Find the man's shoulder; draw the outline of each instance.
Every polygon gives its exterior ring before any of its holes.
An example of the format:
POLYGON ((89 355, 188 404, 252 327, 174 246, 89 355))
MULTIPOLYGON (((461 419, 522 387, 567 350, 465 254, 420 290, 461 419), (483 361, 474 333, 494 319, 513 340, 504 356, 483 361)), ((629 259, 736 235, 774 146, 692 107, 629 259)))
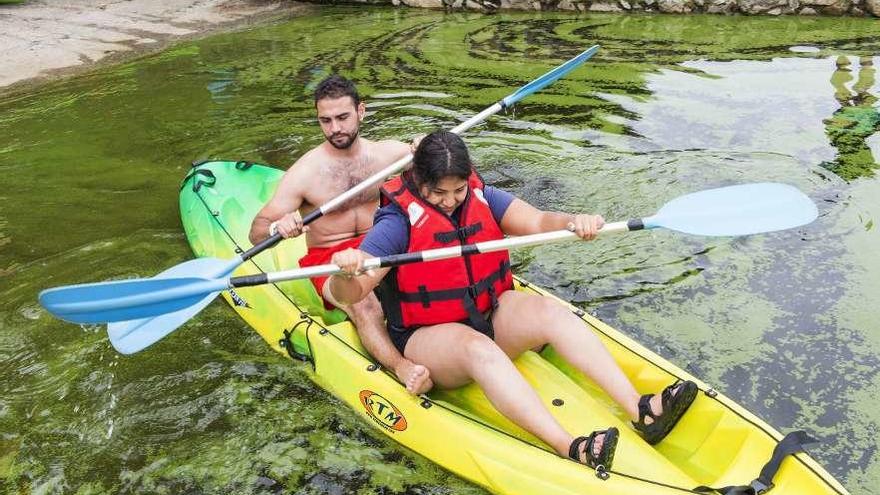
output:
POLYGON ((293 188, 304 192, 310 188, 313 180, 319 176, 318 172, 322 162, 320 157, 320 153, 316 153, 317 148, 314 148, 307 152, 290 165, 284 174, 282 181, 282 185, 288 189, 293 188))
POLYGON ((313 175, 323 163, 327 161, 327 154, 321 149, 321 145, 309 150, 297 159, 294 163, 290 165, 287 171, 287 175, 295 175, 300 177, 313 175))
POLYGON ((401 141, 389 139, 387 140, 381 140, 373 141, 365 140, 372 154, 391 155, 399 156, 401 157, 406 155, 410 150, 409 145, 401 141))
POLYGON ((300 158, 296 160, 292 166, 314 166, 327 160, 330 157, 324 148, 324 143, 312 148, 303 154, 300 158))
POLYGON ((393 139, 371 140, 367 140, 365 137, 364 140, 373 145, 385 146, 404 147, 408 147, 409 145, 399 140, 393 139))

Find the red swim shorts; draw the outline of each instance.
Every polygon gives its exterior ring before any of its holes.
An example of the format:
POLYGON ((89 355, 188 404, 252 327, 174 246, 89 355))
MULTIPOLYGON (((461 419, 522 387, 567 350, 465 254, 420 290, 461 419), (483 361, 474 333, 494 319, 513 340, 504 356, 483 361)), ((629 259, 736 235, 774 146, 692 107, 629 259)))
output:
MULTIPOLYGON (((365 235, 365 234, 341 242, 333 246, 327 247, 309 248, 306 254, 299 261, 300 267, 306 267, 332 263, 331 262, 332 255, 349 248, 358 248, 365 235)), ((310 279, 319 296, 323 301, 323 286, 330 276, 323 276, 321 277, 315 277, 310 279)), ((324 300, 324 306, 326 310, 331 310, 336 307, 324 300)))

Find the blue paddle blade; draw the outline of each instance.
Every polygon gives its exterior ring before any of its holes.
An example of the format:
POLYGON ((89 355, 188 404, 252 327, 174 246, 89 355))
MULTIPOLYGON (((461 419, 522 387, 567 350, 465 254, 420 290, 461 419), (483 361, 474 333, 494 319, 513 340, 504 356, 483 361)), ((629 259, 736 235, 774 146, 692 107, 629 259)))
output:
POLYGON ((665 228, 689 234, 709 236, 740 236, 789 229, 810 223, 817 218, 818 212, 815 203, 795 187, 778 183, 757 183, 731 186, 697 192, 679 197, 666 204, 653 216, 643 219, 645 228, 665 228))
POLYGON ((197 303, 207 294, 225 289, 228 281, 223 279, 210 280, 196 277, 187 278, 149 279, 133 279, 99 283, 76 285, 44 290, 39 297, 40 303, 50 312, 60 318, 75 323, 103 323, 138 319, 177 311, 197 303))
POLYGON ((570 72, 590 58, 599 50, 600 45, 595 45, 588 49, 559 66, 520 88, 512 94, 502 100, 503 107, 509 107, 527 96, 536 92, 554 82, 570 72))
POLYGON ((170 280, 136 279, 89 284, 76 285, 50 289, 41 292, 39 298, 41 305, 58 318, 74 323, 87 324, 101 324, 114 321, 123 321, 147 317, 176 311, 197 303, 204 295, 204 290, 198 294, 180 295, 175 294, 175 290, 181 287, 192 286, 203 283, 205 279, 188 278, 170 280), (166 294, 174 294, 173 296, 162 297, 166 294))
MULTIPOLYGON (((196 303, 174 312, 151 317, 128 321, 112 322, 108 324, 108 336, 111 343, 116 350, 123 354, 131 354, 142 350, 168 335, 196 315, 216 298, 217 293, 209 293, 196 303)), ((219 278, 227 276, 240 264, 240 260, 233 261, 215 258, 198 258, 175 266, 155 276, 154 278, 173 278, 202 275, 212 278, 219 278)))

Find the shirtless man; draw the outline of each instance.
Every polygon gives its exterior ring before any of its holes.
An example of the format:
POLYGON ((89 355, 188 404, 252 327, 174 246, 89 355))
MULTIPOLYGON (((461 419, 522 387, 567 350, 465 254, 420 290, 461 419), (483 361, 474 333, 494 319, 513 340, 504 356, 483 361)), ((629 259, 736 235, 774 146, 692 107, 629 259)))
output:
MULTIPOLYGON (((273 197, 254 218, 249 236, 253 245, 278 231, 286 239, 306 233, 308 252, 300 261, 301 267, 328 263, 335 252, 348 248, 357 248, 362 238, 371 227, 379 202, 379 185, 373 187, 307 226, 303 226, 301 213, 306 214, 343 193, 410 152, 409 145, 396 141, 371 141, 359 136, 359 127, 365 115, 365 105, 360 99, 353 83, 336 74, 321 82, 316 88, 315 99, 318 121, 326 140, 302 156, 284 175, 273 197)), ((328 276, 311 279, 319 295, 323 297, 326 308, 338 307, 347 313, 355 325, 363 345, 379 362, 393 371, 411 394, 425 393, 433 386, 427 368, 413 363, 401 355, 393 345, 385 327, 380 303, 374 294, 357 303, 346 305, 336 302, 329 290, 328 276)))

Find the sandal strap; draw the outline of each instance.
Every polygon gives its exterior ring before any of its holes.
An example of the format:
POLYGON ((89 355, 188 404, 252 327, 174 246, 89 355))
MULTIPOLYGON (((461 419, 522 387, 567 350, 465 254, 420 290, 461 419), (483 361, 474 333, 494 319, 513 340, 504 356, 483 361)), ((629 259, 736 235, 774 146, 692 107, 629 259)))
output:
MULTIPOLYGON (((653 412, 651 408, 650 401, 654 394, 646 394, 641 397, 638 404, 639 418, 638 423, 643 424, 646 417, 649 417, 656 421, 657 417, 653 412)), ((666 392, 664 389, 663 402, 665 408, 666 392)))
POLYGON ((573 440, 569 448, 569 458, 592 467, 596 465, 610 446, 608 442, 609 438, 609 433, 612 428, 604 430, 594 431, 588 436, 579 436, 573 440), (594 453, 595 444, 599 435, 604 435, 604 443, 598 454, 594 453), (584 450, 584 462, 580 457, 580 447, 586 442, 584 450))
POLYGON ((664 388, 661 397, 661 401, 664 411, 668 410, 667 409, 667 405, 670 404, 674 397, 677 396, 677 391, 674 395, 673 392, 678 389, 676 388, 683 384, 682 380, 677 379, 674 383, 664 388))
MULTIPOLYGON (((569 452, 569 458, 576 461, 580 463, 581 462, 579 454, 580 446, 585 442, 589 442, 587 448, 592 444, 593 436, 592 434, 590 437, 580 436, 574 439, 570 445, 569 452)), ((589 459, 589 450, 584 452, 588 455, 587 459, 589 459)))

